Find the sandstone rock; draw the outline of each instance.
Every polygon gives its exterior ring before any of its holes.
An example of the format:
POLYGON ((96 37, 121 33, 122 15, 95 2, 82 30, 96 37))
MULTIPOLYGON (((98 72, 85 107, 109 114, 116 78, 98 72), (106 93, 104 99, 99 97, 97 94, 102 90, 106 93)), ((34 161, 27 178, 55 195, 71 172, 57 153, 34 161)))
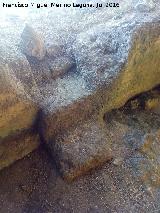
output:
POLYGON ((0 125, 0 138, 5 138, 5 137, 13 134, 16 132, 20 132, 23 130, 28 129, 32 127, 36 120, 37 111, 38 111, 37 107, 32 104, 33 103, 28 102, 28 103, 18 98, 16 94, 10 93, 1 93, 0 98, 1 103, 0 106, 0 116, 1 120, 0 125))
POLYGON ((28 62, 25 56, 24 56, 15 48, 8 48, 8 41, 4 44, 3 39, 0 43, 1 48, 0 55, 0 113, 0 148, 1 152, 0 159, 0 169, 10 165, 15 161, 21 158, 38 147, 40 143, 38 134, 31 130, 35 126, 36 118, 37 120, 38 107, 35 102, 31 101, 36 90, 36 85, 28 62))
POLYGON ((151 99, 147 101, 146 105, 146 109, 150 110, 156 113, 160 114, 160 99, 159 98, 157 99, 151 99))
POLYGON ((22 40, 21 46, 23 53, 29 56, 37 58, 38 60, 42 60, 44 57, 46 53, 46 51, 43 39, 42 38, 39 34, 37 34, 31 26, 27 25, 26 25, 21 36, 22 40))
POLYGON ((0 55, 0 67, 1 71, 0 76, 0 92, 1 90, 0 99, 0 116, 1 120, 0 125, 0 137, 3 138, 21 131, 32 127, 37 117, 38 108, 35 103, 32 102, 30 97, 32 88, 29 84, 32 84, 32 75, 30 76, 28 63, 26 63, 25 58, 21 58, 21 55, 16 54, 11 57, 7 61, 7 56, 3 50, 3 55, 0 55), (3 63, 6 59, 8 64, 3 63))
MULTIPOLYGON (((53 82, 58 78, 62 77, 69 72, 73 68, 74 64, 74 62, 72 58, 64 55, 65 56, 59 56, 54 58, 50 57, 46 57, 45 60, 41 61, 30 58, 28 59, 32 72, 35 81, 38 89, 42 91, 40 100, 37 100, 37 97, 33 98, 33 99, 37 101, 38 105, 44 97, 43 94, 42 88, 46 85, 50 86, 48 85, 54 84, 53 82)), ((48 90, 46 86, 46 95, 48 90)), ((49 95, 49 92, 48 93, 49 95)))
POLYGON ((36 149, 40 144, 38 133, 34 133, 34 132, 29 130, 35 125, 38 109, 34 104, 29 101, 25 101, 18 96, 15 92, 11 91, 11 87, 7 90, 1 90, 0 99, 0 170, 8 166, 13 163, 17 160, 22 158, 29 153, 36 149))
POLYGON ((30 131, 24 131, 20 133, 15 135, 11 135, 2 140, 1 138, 0 141, 0 170, 10 165, 16 161, 22 158, 34 150, 37 149, 40 144, 40 142, 39 135, 33 131, 29 130, 30 131))
MULTIPOLYGON (((31 45, 21 46, 28 48, 26 54, 27 58, 16 50, 17 42, 13 45, 11 36, 17 40, 21 33, 18 30, 12 34, 9 29, 10 42, 7 42, 7 53, 8 57, 2 57, 3 61, 2 68, 6 74, 6 63, 9 80, 23 95, 27 94, 32 102, 36 102, 41 109, 41 116, 39 119, 39 131, 44 140, 49 147, 53 156, 58 156, 56 162, 63 174, 71 175, 71 177, 98 166, 96 162, 88 166, 88 159, 96 159, 97 153, 93 146, 93 152, 90 152, 90 147, 87 147, 87 157, 84 157, 82 164, 75 160, 74 155, 69 159, 73 166, 70 170, 61 164, 59 159, 66 159, 65 154, 61 155, 61 150, 64 151, 64 145, 67 140, 71 141, 71 134, 75 135, 73 143, 69 143, 71 148, 75 149, 75 143, 77 134, 75 128, 79 128, 78 132, 80 135, 79 144, 80 148, 76 155, 82 156, 83 146, 86 150, 86 144, 89 140, 84 137, 83 134, 95 136, 95 141, 100 145, 96 150, 101 150, 101 143, 98 141, 104 141, 103 146, 109 151, 108 140, 99 140, 99 134, 104 131, 104 113, 113 109, 121 107, 130 98, 138 94, 151 89, 160 83, 160 77, 159 61, 160 47, 159 37, 160 33, 159 14, 159 8, 145 12, 137 12, 133 6, 132 2, 129 2, 127 8, 132 8, 128 11, 123 4, 120 12, 110 11, 106 15, 106 10, 101 10, 86 13, 77 13, 73 10, 69 16, 64 12, 60 18, 59 13, 54 16, 54 20, 59 17, 60 24, 55 26, 51 20, 47 17, 43 23, 37 22, 36 19, 32 19, 35 31, 41 31, 48 43, 62 43, 66 48, 66 55, 74 60, 76 64, 73 68, 72 72, 65 73, 61 71, 70 68, 67 63, 61 64, 58 60, 58 73, 60 72, 60 78, 53 74, 53 80, 47 63, 48 57, 54 65, 52 71, 56 66, 54 62, 60 54, 59 50, 45 56, 44 41, 31 29, 28 30, 29 34, 22 33, 23 40, 31 41, 31 45), (37 63, 37 59, 42 60, 44 64, 40 70, 41 62, 33 66, 30 60, 31 59, 37 63), (60 149, 53 147, 56 139, 56 144, 60 144, 60 149), (92 133, 92 127, 98 127, 93 135, 92 133), (73 24, 73 17, 76 19, 73 24)), ((98 156, 106 162, 107 157, 102 151, 102 156, 98 156)), ((107 152, 109 159, 110 154, 107 152)), ((53 16, 49 16, 52 20, 53 16)))
POLYGON ((106 111, 110 110, 113 106, 116 108, 120 106, 122 102, 126 102, 130 97, 134 97, 135 95, 140 93, 151 89, 159 84, 159 74, 160 70, 158 66, 159 62, 158 55, 156 54, 160 51, 159 42, 160 25, 155 23, 151 24, 145 25, 143 27, 136 31, 135 36, 133 39, 132 47, 130 53, 128 57, 128 61, 121 71, 118 75, 117 78, 112 85, 112 89, 110 91, 108 97, 106 96, 107 101, 104 107, 106 111), (148 60, 151 56, 152 60, 148 60))
POLYGON ((0 170, 7 166, 8 166, 17 160, 22 158, 26 155, 34 150, 39 146, 40 142, 38 134, 31 131, 30 130, 35 124, 37 117, 38 108, 32 102, 21 97, 21 98, 17 95, 15 90, 13 89, 11 85, 7 85, 7 83, 3 78, 3 82, 1 82, 0 87, 1 94, 0 95, 0 151, 0 170))
POLYGON ((6 81, 1 84, 0 105, 0 116, 1 120, 0 125, 0 138, 4 138, 11 135, 16 133, 17 132, 21 132, 22 130, 31 128, 34 123, 35 122, 38 109, 37 108, 31 101, 28 101, 19 97, 19 95, 17 95, 15 90, 13 89, 11 85, 6 86, 8 85, 6 81), (5 88, 3 86, 3 90, 2 87, 4 84, 5 88))
MULTIPOLYGON (((76 61, 78 65, 78 70, 81 74, 88 82, 88 87, 95 89, 99 86, 104 84, 109 86, 113 83, 116 78, 120 79, 120 75, 126 75, 127 77, 127 69, 131 69, 134 71, 128 71, 129 72, 134 75, 134 79, 136 76, 134 72, 135 68, 136 67, 140 66, 139 60, 136 58, 141 57, 141 65, 149 54, 154 54, 154 59, 158 64, 157 50, 155 49, 159 49, 157 43, 159 43, 159 35, 160 27, 159 23, 141 24, 140 20, 135 20, 131 17, 124 21, 120 19, 117 25, 117 22, 113 22, 111 26, 104 25, 100 25, 90 29, 89 31, 81 33, 77 36, 77 39, 73 45, 76 61), (154 45, 152 50, 149 42, 153 42, 154 45), (146 53, 145 50, 149 50, 146 53), (142 50, 139 49, 141 46, 142 50), (138 22, 139 24, 135 23, 138 22), (141 25, 141 27, 138 26, 141 25)), ((157 72, 155 68, 155 72, 157 72)), ((155 66, 155 64, 152 65, 155 66)))
POLYGON ((51 140, 48 145, 51 151, 51 152, 55 154, 55 160, 60 171, 65 180, 70 181, 74 180, 77 177, 86 173, 92 169, 100 166, 112 158, 111 147, 111 142, 109 134, 106 129, 104 129, 95 121, 91 120, 81 125, 74 127, 68 131, 63 132, 55 138, 54 144, 51 140))
MULTIPOLYGON (((46 101, 45 108, 42 109, 40 129, 47 144, 55 144, 55 137, 62 134, 66 131, 73 127, 81 124, 87 122, 88 118, 92 119, 96 117, 98 123, 103 125, 103 117, 106 112, 122 106, 130 98, 142 92, 149 90, 160 83, 159 55, 160 48, 159 43, 160 26, 158 23, 145 24, 140 27, 124 27, 117 27, 118 31, 115 37, 110 36, 117 28, 113 28, 108 35, 106 30, 98 31, 99 27, 94 30, 96 34, 100 34, 100 38, 96 37, 99 42, 104 38, 104 42, 100 47, 94 40, 90 40, 90 34, 84 32, 85 36, 80 38, 74 46, 76 61, 79 71, 85 83, 82 91, 76 99, 71 99, 70 95, 68 100, 66 102, 67 87, 57 83, 57 90, 62 92, 55 99, 51 94, 46 101), (124 40, 122 38, 121 42, 125 45, 119 44, 119 38, 122 33, 124 34, 124 40), (103 46, 105 42, 107 46, 106 55, 104 55, 103 46), (125 39, 130 39, 130 43, 126 40, 125 39)), ((68 86, 69 90, 71 90, 72 94, 76 93, 76 88, 68 86)), ((51 149, 53 156, 58 156, 58 151, 51 149)), ((64 143, 67 143, 68 138, 64 138, 64 143)), ((81 151, 85 143, 81 143, 81 151)), ((63 163, 60 168, 64 171, 63 163)), ((96 156, 96 152, 91 156, 96 156)), ((83 137, 80 139, 85 141, 83 137)), ((67 76, 66 80, 63 80, 67 82, 67 76)), ((72 135, 72 129, 70 133, 72 135)), ((57 138, 56 143, 58 143, 57 138)))

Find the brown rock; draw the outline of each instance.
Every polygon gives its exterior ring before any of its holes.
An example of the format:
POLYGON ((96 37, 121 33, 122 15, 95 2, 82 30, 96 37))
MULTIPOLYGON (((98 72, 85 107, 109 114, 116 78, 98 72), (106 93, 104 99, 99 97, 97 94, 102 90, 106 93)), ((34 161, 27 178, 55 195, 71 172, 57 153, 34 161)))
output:
POLYGON ((31 128, 34 123, 36 119, 37 111, 37 107, 36 107, 30 103, 24 102, 18 99, 16 95, 10 94, 5 94, 4 96, 3 92, 0 96, 1 103, 0 106, 0 116, 1 120, 0 125, 0 136, 1 138, 5 138, 7 136, 14 134, 15 132, 19 132, 23 130, 31 128), (3 98, 3 103, 2 101, 3 98))
POLYGON ((50 149, 55 155, 55 160, 60 171, 63 177, 68 181, 72 181, 77 177, 86 173, 92 169, 100 166, 112 158, 111 146, 111 142, 109 134, 106 129, 102 128, 96 121, 94 122, 90 120, 81 125, 76 126, 69 130, 64 132, 56 137, 54 143, 49 143, 48 145, 50 149))
POLYGON ((1 69, 0 76, 0 151, 0 169, 10 165, 15 161, 22 158, 27 154, 31 152, 39 146, 39 136, 31 130, 34 126, 37 118, 38 108, 35 103, 31 101, 29 93, 32 89, 29 85, 29 81, 31 84, 30 71, 28 64, 25 59, 25 57, 18 56, 18 52, 14 56, 10 54, 10 60, 8 60, 8 64, 5 64, 4 61, 6 56, 5 53, 0 55, 0 65, 1 69), (15 78, 19 76, 19 70, 21 73, 21 78, 15 78), (22 84, 23 80, 22 79, 25 79, 24 84, 22 84), (26 76, 26 71, 28 72, 26 76))
MULTIPOLYGON (((12 87, 8 85, 8 88, 2 90, 2 88, 1 87, 0 102, 0 138, 4 138, 11 135, 17 133, 15 132, 20 132, 26 129, 27 129, 31 128, 34 124, 37 116, 38 108, 31 101, 20 98, 12 88, 12 87)), ((3 83, 5 82, 2 83, 7 84, 7 82, 3 83)))
POLYGON ((22 99, 13 91, 12 92, 10 87, 10 90, 1 90, 0 99, 0 170, 8 166, 13 163, 17 160, 22 158, 26 155, 34 150, 39 146, 40 142, 38 134, 31 131, 29 130, 34 126, 37 116, 37 112, 38 110, 36 106, 32 103, 28 101, 28 102, 22 99))
POLYGON ((38 59, 38 60, 42 60, 44 57, 46 53, 46 51, 44 43, 42 36, 35 32, 33 28, 27 24, 26 25, 21 36, 22 40, 21 44, 21 48, 24 54, 26 54, 28 56, 34 57, 38 59))
POLYGON ((19 134, 10 136, 2 140, 1 138, 0 141, 0 170, 10 165, 16 161, 22 158, 34 150, 37 149, 40 144, 40 140, 38 134, 33 132, 34 131, 24 131, 19 134))

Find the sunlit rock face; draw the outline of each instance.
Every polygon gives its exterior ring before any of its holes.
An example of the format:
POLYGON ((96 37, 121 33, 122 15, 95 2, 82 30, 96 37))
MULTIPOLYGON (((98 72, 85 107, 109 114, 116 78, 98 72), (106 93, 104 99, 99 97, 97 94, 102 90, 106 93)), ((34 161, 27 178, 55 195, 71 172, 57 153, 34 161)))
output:
POLYGON ((36 34, 36 32, 28 25, 26 25, 21 36, 22 42, 21 44, 22 52, 28 56, 37 58, 38 60, 42 60, 44 57, 46 53, 46 51, 43 39, 41 36, 41 35, 36 34))
MULTIPOLYGON (((117 72, 111 70, 111 75, 109 79, 107 78, 97 78, 96 74, 89 76, 86 75, 86 81, 85 88, 87 88, 90 93, 89 95, 81 96, 83 98, 76 99, 68 104, 67 104, 65 95, 61 92, 55 96, 61 101, 62 106, 59 103, 59 107, 56 107, 56 103, 55 99, 46 99, 47 103, 45 108, 42 110, 40 130, 43 134, 44 138, 53 154, 56 156, 56 160, 61 159, 57 162, 63 175, 67 180, 71 180, 78 176, 82 171, 86 171, 92 168, 93 165, 90 159, 94 159, 94 155, 89 152, 85 151, 88 154, 83 163, 79 160, 74 161, 74 155, 71 160, 70 150, 80 156, 83 149, 86 150, 86 144, 89 144, 91 139, 88 135, 90 130, 83 128, 84 123, 94 125, 99 124, 103 130, 103 117, 104 113, 113 109, 121 107, 130 98, 140 93, 151 89, 155 86, 159 84, 160 80, 159 57, 159 36, 160 28, 159 23, 150 23, 134 31, 134 36, 132 39, 132 47, 126 64, 117 72), (64 134, 70 135, 74 135, 75 128, 79 131, 77 137, 77 148, 75 142, 76 140, 71 137, 64 136, 62 141, 60 136, 64 134), (65 165, 61 162, 66 162, 65 165), (83 135, 87 137, 84 139, 83 135), (67 162, 69 166, 66 166, 67 162)), ((102 140, 106 141, 105 145, 110 151, 110 138, 106 136, 102 140)), ((92 134, 95 139, 98 137, 97 134, 103 134, 96 131, 92 134)), ((96 145, 101 147, 101 142, 97 142, 96 145)), ((76 91, 72 86, 72 95, 76 91)), ((107 160, 107 158, 103 156, 103 160, 107 160)), ((84 80, 84 73, 81 78, 84 80)), ((81 64, 85 66, 85 61, 81 64)), ((97 155, 95 150, 95 160, 97 155)), ((93 60, 91 56, 89 60, 93 60)), ((60 91, 60 83, 58 87, 60 91)), ((104 155, 102 151, 100 155, 104 155)), ((87 54, 90 54, 89 50, 87 54)), ((89 64, 87 67, 90 68, 89 64)), ((83 90, 83 95, 85 90, 83 90)))
POLYGON ((95 88, 105 82, 111 83, 113 79, 117 76, 118 71, 122 68, 128 56, 129 49, 131 46, 131 39, 133 32, 135 28, 135 24, 134 21, 130 23, 118 23, 118 25, 115 21, 112 25, 108 26, 105 24, 96 26, 92 28, 87 32, 83 32, 78 35, 74 44, 74 52, 77 64, 78 64, 78 70, 86 81, 88 82, 89 87, 95 88))
POLYGON ((20 58, 20 54, 16 59, 15 62, 11 56, 7 59, 8 64, 5 63, 6 58, 3 58, 4 52, 0 57, 0 92, 1 90, 0 97, 0 156, 0 170, 8 166, 17 160, 22 158, 29 153, 34 150, 39 146, 40 142, 39 137, 37 133, 34 129, 35 124, 37 116, 38 108, 30 99, 24 98, 24 85, 19 84, 15 78, 15 74, 11 73, 10 71, 14 72, 15 70, 18 75, 18 72, 22 73, 26 71, 27 65, 24 57, 20 58), (19 92, 17 95, 17 85, 19 92))
MULTIPOLYGON (((99 136, 103 133, 104 124, 103 117, 105 112, 121 107, 129 99, 138 94, 151 89, 160 83, 160 63, 159 59, 160 51, 160 45, 159 38, 160 34, 159 13, 159 3, 155 1, 138 1, 134 0, 130 1, 119 1, 115 1, 120 4, 120 8, 91 8, 87 9, 73 8, 29 8, 26 19, 16 17, 12 18, 6 18, 0 34, 2 38, 0 42, 2 56, 0 60, 1 71, 7 76, 8 81, 15 90, 20 100, 30 103, 41 109, 39 115, 39 132, 54 156, 58 156, 56 161, 61 171, 71 179, 99 165, 95 161, 97 154, 96 150, 102 150, 102 146, 108 150, 108 156, 100 151, 98 155, 100 159, 108 160, 112 157, 109 141, 99 136), (90 141, 89 134, 98 142, 94 148, 87 151, 86 144, 90 141), (71 149, 75 150, 76 156, 83 156, 83 147, 85 147, 85 155, 83 159, 79 158, 71 157, 67 160, 71 149), (32 31, 32 36, 28 36, 25 26, 26 23, 32 31), (69 165, 64 166, 63 161, 69 162, 69 165), (71 144, 66 149, 66 143, 71 144), (75 135, 73 141, 71 135, 75 135), (56 139, 56 147, 53 146, 56 139), (75 141, 78 140, 77 147, 75 141)), ((34 124, 34 119, 37 115, 37 111, 31 115, 30 125, 34 124)), ((107 1, 100 1, 104 6, 107 1)), ((19 111, 17 107, 16 115, 18 116, 19 111)), ((102 160, 98 163, 103 164, 102 160)))

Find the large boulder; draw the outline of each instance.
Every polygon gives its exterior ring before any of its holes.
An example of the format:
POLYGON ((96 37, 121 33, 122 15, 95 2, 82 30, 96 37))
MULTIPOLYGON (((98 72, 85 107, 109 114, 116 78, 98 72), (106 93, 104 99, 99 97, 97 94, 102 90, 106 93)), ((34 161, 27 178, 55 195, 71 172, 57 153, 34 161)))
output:
MULTIPOLYGON (((28 19, 33 28, 23 29, 25 27, 20 24, 18 29, 5 28, 4 32, 1 30, 3 48, 0 55, 1 69, 5 77, 15 90, 16 97, 18 93, 19 100, 32 107, 24 114, 23 126, 19 122, 18 126, 11 122, 13 119, 8 120, 13 130, 14 134, 22 129, 27 129, 35 123, 34 110, 34 104, 40 108, 39 127, 39 132, 43 140, 50 150, 63 176, 68 179, 72 179, 98 166, 104 162, 111 159, 112 155, 110 148, 110 138, 105 131, 104 114, 113 109, 121 107, 129 99, 138 94, 151 89, 160 83, 160 63, 159 59, 160 51, 160 46, 159 37, 160 33, 159 12, 159 4, 152 1, 121 1, 117 0, 122 6, 118 9, 109 10, 106 14, 106 7, 100 8, 96 10, 83 10, 79 11, 71 7, 70 14, 66 8, 58 12, 52 8, 47 10, 44 14, 44 19, 40 23, 41 11, 39 14, 31 13, 28 19), (44 40, 39 39, 39 31, 43 36, 44 40), (21 49, 17 48, 22 38, 21 49), (55 25, 55 20, 59 20, 59 24, 55 25), (71 149, 75 154, 71 155, 71 149)), ((10 130, 4 134, 10 134, 10 130)))
MULTIPOLYGON (((159 38, 160 32, 160 26, 159 22, 153 22, 141 23, 140 20, 132 23, 130 18, 129 23, 122 21, 117 25, 109 27, 106 25, 95 27, 87 32, 78 35, 73 46, 73 49, 79 74, 78 77, 81 82, 85 82, 77 94, 77 88, 72 85, 64 86, 62 83, 56 84, 56 89, 61 92, 55 97, 50 94, 47 99, 41 114, 41 119, 40 130, 51 152, 57 161, 63 176, 67 179, 73 179, 80 174, 98 166, 102 162, 98 163, 92 162, 92 166, 88 166, 91 158, 96 159, 97 153, 89 152, 90 147, 94 146, 92 143, 88 148, 87 156, 83 162, 83 166, 81 168, 81 158, 75 158, 70 153, 70 149, 79 156, 83 156, 83 149, 86 149, 86 144, 90 139, 86 140, 84 136, 95 138, 100 137, 102 133, 95 131, 91 134, 89 128, 82 128, 83 125, 91 122, 97 124, 103 130, 104 126, 103 116, 106 112, 120 107, 126 103, 128 99, 138 94, 151 89, 160 83, 160 60, 159 62, 160 48, 159 38), (72 128, 79 129, 81 135, 76 137, 72 128), (67 135, 74 135, 74 140, 72 137, 64 136, 62 141, 61 137, 67 130, 67 135), (66 96, 68 89, 71 94, 66 101, 66 96), (76 142, 79 148, 75 150, 76 142)), ((100 152, 100 158, 104 162, 112 157, 108 153, 108 157, 103 157, 103 152, 100 152)), ((110 150, 109 146, 110 140, 103 137, 103 143, 110 150)), ((68 76, 61 81, 69 81, 70 77, 68 76)), ((96 145, 102 147, 98 141, 96 145)))
POLYGON ((20 159, 38 147, 40 143, 38 133, 34 131, 34 127, 36 124, 38 109, 37 105, 32 101, 30 96, 32 88, 28 85, 32 82, 32 78, 29 74, 31 70, 28 62, 25 57, 18 50, 16 51, 13 49, 10 50, 6 45, 5 50, 3 44, 1 42, 0 65, 0 148, 1 152, 0 157, 0 169, 1 169, 11 164, 16 160, 20 159), (25 79, 24 84, 19 80, 25 79))
POLYGON ((1 125, 0 132, 0 137, 3 138, 10 135, 25 129, 29 129, 34 123, 36 119, 38 109, 36 105, 31 100, 30 94, 32 93, 33 87, 29 86, 33 84, 33 80, 29 64, 25 57, 17 50, 11 52, 9 49, 4 50, 1 44, 0 65, 0 89, 1 93, 0 98, 1 103, 0 106, 1 125))

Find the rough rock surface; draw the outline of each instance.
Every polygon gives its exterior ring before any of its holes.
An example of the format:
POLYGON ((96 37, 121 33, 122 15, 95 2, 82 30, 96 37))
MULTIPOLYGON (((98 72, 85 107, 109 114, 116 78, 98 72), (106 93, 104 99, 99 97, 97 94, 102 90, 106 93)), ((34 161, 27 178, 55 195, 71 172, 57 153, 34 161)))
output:
POLYGON ((71 69, 74 63, 73 63, 72 59, 65 57, 59 57, 57 58, 51 62, 50 61, 49 65, 51 72, 52 78, 54 79, 60 76, 62 76, 71 69))
POLYGON ((24 54, 28 55, 29 56, 37 58, 38 60, 42 60, 45 57, 46 51, 44 42, 41 36, 37 34, 31 26, 27 25, 26 25, 21 36, 22 40, 21 44, 21 48, 24 54))
POLYGON ((91 213, 102 213, 106 212, 127 213, 127 212, 136 213, 142 212, 149 213, 159 212, 160 206, 160 186, 159 177, 160 161, 159 157, 160 151, 159 147, 160 141, 159 135, 160 125, 159 114, 155 113, 151 111, 145 110, 145 104, 139 105, 136 109, 135 103, 147 102, 148 95, 143 95, 128 102, 124 108, 107 113, 105 117, 106 123, 106 127, 109 131, 114 142, 112 143, 114 154, 113 162, 104 164, 102 168, 92 172, 86 176, 79 179, 72 183, 68 184, 61 178, 54 166, 54 162, 43 149, 39 149, 22 160, 16 163, 12 166, 0 172, 0 204, 2 212, 28 212, 33 213, 42 212, 71 212, 80 213, 84 212, 91 213), (121 164, 114 164, 120 160, 121 164))
POLYGON ((56 162, 58 168, 64 179, 71 181, 83 174, 94 168, 103 165, 107 161, 112 160, 111 145, 111 141, 109 132, 97 122, 92 120, 85 123, 86 124, 79 125, 73 128, 68 131, 67 130, 62 133, 56 137, 54 143, 51 141, 48 145, 52 153, 54 153, 54 158, 56 162))
MULTIPOLYGON (((103 60, 104 54, 99 53, 97 56, 99 61, 95 60, 97 52, 100 52, 98 47, 93 48, 90 44, 86 44, 86 51, 83 44, 83 49, 78 45, 77 51, 79 55, 76 54, 76 58, 80 60, 75 62, 79 67, 79 72, 81 73, 82 79, 87 79, 82 95, 81 99, 77 99, 69 104, 66 101, 66 97, 63 92, 58 94, 62 107, 55 107, 57 98, 52 100, 51 97, 47 100, 46 107, 42 109, 41 124, 40 130, 43 134, 45 140, 49 143, 54 143, 57 134, 61 135, 67 129, 72 132, 70 128, 78 123, 85 123, 89 118, 94 120, 93 118, 97 117, 97 122, 102 125, 103 121, 103 117, 104 113, 118 107, 122 106, 130 98, 142 92, 149 90, 160 83, 160 77, 159 61, 160 49, 159 43, 160 27, 159 23, 148 23, 133 32, 132 43, 132 47, 130 51, 127 63, 122 66, 121 63, 121 59, 123 64, 127 54, 126 47, 119 45, 120 51, 116 57, 117 52, 112 51, 106 53, 112 55, 111 63, 107 66, 108 56, 106 56, 106 62, 103 60), (90 95, 84 96, 86 88, 88 88, 89 94, 90 95), (86 73, 81 71, 88 69, 86 73), (105 69, 101 63, 108 68, 105 69), (122 53, 126 50, 126 55, 122 53), (84 63, 87 59, 89 63, 84 63), (121 53, 124 57, 124 60, 121 55, 121 53), (116 70, 118 66, 119 70, 116 70)), ((117 43, 121 33, 117 34, 117 43)), ((86 42, 85 37, 79 41, 86 42)), ((78 155, 81 156, 82 147, 78 155)), ((74 89, 72 86, 72 94, 74 94, 74 89)), ((52 150, 54 156, 57 153, 52 150)), ((87 134, 87 129, 83 134, 87 134)), ((79 128, 81 128, 81 124, 79 124, 79 128)), ((125 41, 122 42, 126 45, 125 41)), ((62 91, 59 87, 58 90, 62 91)), ((100 32, 97 29, 96 32, 100 32)), ((90 158, 89 154, 87 158, 90 158)), ((123 32, 124 34, 128 32, 123 32)))
MULTIPOLYGON (((0 98, 0 169, 10 165, 15 161, 22 158, 29 153, 36 149, 40 145, 40 140, 37 132, 30 131, 35 125, 37 114, 37 107, 33 105, 30 101, 24 101, 17 96, 17 94, 12 91, 10 86, 10 88, 1 90, 0 98)), ((2 89, 2 85, 6 85, 3 80, 3 84, 1 84, 1 89, 2 89)))
POLYGON ((30 79, 29 74, 30 68, 26 59, 17 52, 16 55, 14 51, 10 52, 6 45, 5 50, 2 44, 1 46, 0 61, 0 151, 0 169, 10 165, 15 161, 22 158, 27 154, 34 150, 39 146, 40 142, 39 138, 38 133, 30 129, 34 129, 37 117, 38 107, 32 101, 27 94, 24 97, 24 92, 27 93, 26 85, 29 85, 30 79), (22 78, 27 78, 26 84, 22 84, 17 82, 15 75, 15 73, 22 78))
POLYGON ((142 181, 145 187, 151 195, 158 191, 160 186, 160 181, 159 177, 160 177, 159 171, 160 167, 159 154, 159 139, 160 133, 159 124, 160 126, 159 118, 159 114, 151 111, 145 110, 142 106, 136 109, 130 110, 127 106, 119 111, 114 111, 106 115, 106 119, 107 125, 110 130, 109 131, 112 137, 113 149, 117 154, 118 147, 120 145, 122 153, 119 155, 118 153, 118 158, 125 158, 128 165, 133 168, 133 177, 139 177, 142 181), (115 144, 119 141, 120 144, 115 144), (124 147, 122 149, 121 143, 124 147))
MULTIPOLYGON (((75 134, 75 127, 79 128, 78 132, 81 136, 80 141, 80 148, 77 152, 77 156, 81 156, 86 143, 83 135, 89 135, 93 126, 102 128, 93 134, 97 141, 103 131, 104 122, 103 118, 105 113, 113 109, 121 107, 130 98, 140 93, 151 89, 160 83, 160 62, 159 58, 160 52, 160 44, 159 37, 160 33, 159 12, 160 4, 156 1, 129 1, 123 0, 119 9, 108 10, 107 14, 105 8, 94 10, 77 10, 72 8, 68 14, 67 9, 57 10, 52 10, 42 11, 36 14, 31 12, 26 20, 34 29, 35 46, 31 46, 31 50, 38 47, 35 54, 28 54, 27 59, 18 47, 22 35, 27 37, 27 32, 23 31, 25 24, 19 21, 16 25, 11 24, 7 27, 2 23, 2 29, 0 33, 2 39, 0 43, 2 52, 1 60, 3 73, 7 73, 7 77, 12 85, 20 95, 34 102, 41 110, 39 121, 39 131, 44 141, 50 147, 54 147, 55 141, 61 145, 59 150, 64 150, 66 141, 69 140, 69 144, 74 147, 76 139, 72 142, 70 135, 75 134), (38 33, 42 33, 48 54, 44 54, 44 44, 39 41, 41 49, 36 41, 38 33), (69 135, 64 137, 64 141, 62 144, 60 137, 65 132, 69 135), (88 123, 92 123, 91 127, 87 128, 82 128, 88 123), (52 20, 59 20, 57 25, 52 20), (40 20, 43 14, 44 19, 40 23, 40 20), (61 52, 59 47, 63 47, 61 52)), ((84 157, 87 166, 87 161, 97 155, 96 151, 94 154, 88 150, 88 154, 84 157)), ((99 144, 101 150, 101 144, 107 144, 109 147, 109 140, 103 138, 99 144)), ((50 148, 53 156, 62 154, 54 149, 50 148)), ((77 165, 81 165, 80 158, 75 162, 73 157, 71 161, 77 165)))
POLYGON ((26 130, 28 131, 23 131, 18 134, 14 135, 10 135, 10 136, 3 139, 0 139, 0 170, 10 165, 16 161, 23 158, 25 156, 39 147, 40 143, 39 135, 35 132, 32 130, 26 130))
POLYGON ((11 135, 17 133, 15 132, 20 132, 23 130, 31 128, 36 120, 37 111, 37 107, 32 104, 33 103, 23 101, 18 98, 16 94, 12 93, 13 92, 8 93, 4 92, 6 93, 1 93, 0 98, 1 103, 0 106, 0 115, 1 119, 0 128, 0 138, 4 138, 11 135))

